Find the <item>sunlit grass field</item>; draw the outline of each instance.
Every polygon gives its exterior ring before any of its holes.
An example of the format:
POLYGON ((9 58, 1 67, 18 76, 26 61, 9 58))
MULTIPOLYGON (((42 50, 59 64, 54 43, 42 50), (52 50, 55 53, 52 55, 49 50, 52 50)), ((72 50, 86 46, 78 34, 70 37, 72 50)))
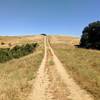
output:
POLYGON ((0 48, 6 48, 11 47, 11 48, 15 46, 16 45, 20 45, 28 43, 33 43, 34 42, 41 43, 41 39, 44 38, 39 35, 34 35, 32 36, 0 36, 0 48))
POLYGON ((71 46, 63 43, 51 43, 51 45, 55 52, 58 57, 64 65, 65 68, 69 73, 76 81, 81 87, 85 89, 89 92, 94 96, 95 100, 100 100, 100 51, 93 50, 89 50, 85 49, 77 48, 71 46))
MULTIPOLYGON (((34 82, 34 80, 36 76, 37 71, 41 63, 43 56, 44 52, 43 43, 43 38, 41 38, 41 43, 40 41, 39 45, 33 53, 26 56, 22 57, 18 59, 14 59, 9 61, 5 63, 0 63, 0 100, 27 100, 27 98, 30 93, 32 89, 32 86, 34 82)), ((34 38, 33 39, 34 41, 34 38)))

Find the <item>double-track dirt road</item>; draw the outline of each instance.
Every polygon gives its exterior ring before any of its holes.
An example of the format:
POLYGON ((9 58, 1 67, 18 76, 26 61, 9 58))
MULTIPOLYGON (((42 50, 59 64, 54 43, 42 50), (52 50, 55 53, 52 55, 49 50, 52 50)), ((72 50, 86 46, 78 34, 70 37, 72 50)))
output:
POLYGON ((31 94, 29 96, 29 100, 94 100, 93 97, 84 90, 80 88, 80 87, 75 81, 68 73, 64 68, 63 65, 57 57, 54 52, 50 45, 49 40, 48 42, 48 38, 46 35, 44 38, 44 44, 45 52, 44 57, 41 64, 39 69, 37 73, 37 76, 33 85, 33 90, 31 94))

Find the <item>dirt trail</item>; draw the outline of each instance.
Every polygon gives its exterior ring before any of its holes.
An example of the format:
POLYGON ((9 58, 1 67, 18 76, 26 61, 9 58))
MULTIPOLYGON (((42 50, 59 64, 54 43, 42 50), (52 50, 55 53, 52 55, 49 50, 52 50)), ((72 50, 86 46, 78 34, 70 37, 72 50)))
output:
POLYGON ((44 42, 45 52, 44 57, 36 77, 33 87, 33 91, 29 97, 29 100, 94 100, 86 91, 81 89, 76 83, 65 70, 62 64, 58 58, 56 56, 48 41, 48 38, 46 37, 44 38, 44 42))

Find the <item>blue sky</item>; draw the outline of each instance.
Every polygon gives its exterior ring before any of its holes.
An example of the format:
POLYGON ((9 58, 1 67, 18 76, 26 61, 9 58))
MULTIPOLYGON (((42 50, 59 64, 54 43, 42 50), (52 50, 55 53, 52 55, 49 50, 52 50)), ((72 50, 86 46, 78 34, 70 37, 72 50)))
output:
POLYGON ((100 20, 100 0, 0 0, 0 35, 23 35, 44 33, 53 34, 62 34, 74 36, 80 36, 83 29, 89 23, 95 21, 100 20))

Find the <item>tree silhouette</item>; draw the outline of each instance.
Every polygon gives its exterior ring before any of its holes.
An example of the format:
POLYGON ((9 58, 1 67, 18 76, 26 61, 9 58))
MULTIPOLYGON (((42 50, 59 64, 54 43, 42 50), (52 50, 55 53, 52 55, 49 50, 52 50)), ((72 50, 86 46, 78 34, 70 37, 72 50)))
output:
POLYGON ((91 23, 87 26, 85 27, 82 33, 83 33, 81 38, 80 41, 80 47, 89 48, 100 49, 100 21, 96 21, 96 22, 91 23))

